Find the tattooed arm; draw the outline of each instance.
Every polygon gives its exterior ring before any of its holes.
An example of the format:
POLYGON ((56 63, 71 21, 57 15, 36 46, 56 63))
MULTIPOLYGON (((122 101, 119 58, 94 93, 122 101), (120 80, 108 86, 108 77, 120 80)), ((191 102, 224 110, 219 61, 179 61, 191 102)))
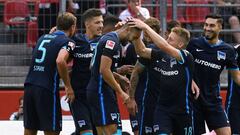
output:
POLYGON ((138 110, 137 109, 137 105, 135 99, 135 93, 139 79, 140 72, 141 73, 142 73, 144 69, 144 66, 140 63, 137 61, 137 63, 136 63, 132 73, 131 76, 130 83, 131 85, 129 93, 130 99, 130 100, 127 105, 128 110, 130 114, 135 115, 138 110))

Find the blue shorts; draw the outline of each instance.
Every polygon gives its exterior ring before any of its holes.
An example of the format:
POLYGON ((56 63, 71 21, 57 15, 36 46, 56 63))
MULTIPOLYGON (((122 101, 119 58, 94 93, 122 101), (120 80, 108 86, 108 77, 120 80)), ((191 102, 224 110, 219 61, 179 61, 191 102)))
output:
POLYGON ((226 114, 224 109, 223 108, 221 103, 215 102, 217 103, 210 106, 206 105, 203 105, 203 103, 201 103, 201 99, 199 99, 193 104, 194 108, 194 128, 195 134, 201 134, 205 133, 205 122, 204 122, 205 120, 210 131, 213 130, 218 129, 224 127, 228 127, 230 126, 227 115, 226 114))
POLYGON ((81 131, 88 130, 93 130, 93 126, 91 113, 90 109, 89 104, 87 101, 86 94, 76 94, 75 92, 75 100, 70 104, 70 110, 72 114, 74 121, 74 122, 76 129, 76 133, 80 133, 81 131))
POLYGON ((228 114, 229 119, 231 127, 231 133, 234 134, 240 134, 240 109, 238 109, 232 108, 234 109, 229 109, 228 114))
POLYGON ((129 118, 130 118, 130 122, 132 129, 133 133, 134 132, 139 130, 138 120, 139 121, 137 114, 136 116, 134 116, 130 115, 129 118))
POLYGON ((114 91, 110 89, 105 89, 100 93, 93 92, 91 91, 87 91, 87 99, 90 105, 91 115, 92 113, 93 121, 94 125, 98 127, 98 126, 102 126, 106 125, 113 124, 119 125, 121 122, 120 115, 117 102, 117 99, 114 91))
POLYGON ((194 130, 192 117, 193 113, 192 111, 188 113, 176 113, 176 111, 169 111, 169 107, 163 107, 157 106, 155 111, 154 118, 154 124, 153 128, 154 134, 168 134, 187 135, 194 135, 193 130, 194 130))
POLYGON ((233 134, 240 134, 240 88, 237 84, 233 83, 232 88, 233 89, 228 89, 226 104, 225 108, 230 122, 231 128, 232 135, 233 134))
POLYGON ((38 86, 27 84, 29 85, 25 85, 24 98, 24 109, 23 107, 24 113, 24 127, 27 129, 33 130, 54 131, 61 131, 62 129, 62 119, 61 108, 60 104, 59 91, 56 91, 56 93, 51 92, 47 89, 38 86))
POLYGON ((144 93, 142 104, 142 106, 140 110, 139 109, 139 114, 141 117, 139 121, 139 133, 142 134, 151 134, 153 133, 153 129, 154 113, 157 102, 157 94, 151 90, 146 89, 144 93))

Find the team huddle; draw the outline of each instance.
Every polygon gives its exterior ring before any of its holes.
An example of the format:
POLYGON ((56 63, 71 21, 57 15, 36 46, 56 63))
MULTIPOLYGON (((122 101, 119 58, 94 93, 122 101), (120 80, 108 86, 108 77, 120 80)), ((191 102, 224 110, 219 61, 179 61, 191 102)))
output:
POLYGON ((184 28, 176 21, 172 21, 168 28, 165 37, 160 36, 161 29, 159 20, 153 17, 143 20, 128 17, 124 22, 117 23, 118 19, 110 16, 108 21, 104 19, 100 10, 93 8, 84 12, 83 19, 86 30, 85 34, 75 33, 77 19, 72 13, 63 13, 58 16, 56 30, 40 37, 33 52, 32 62, 25 82, 24 103, 24 135, 36 135, 38 130, 42 130, 47 135, 58 135, 62 129, 62 119, 59 95, 59 78, 63 80, 67 99, 75 126, 75 134, 88 135, 122 135, 121 119, 116 96, 120 97, 130 113, 130 121, 134 135, 200 135, 205 133, 205 122, 210 130, 214 130, 219 135, 240 134, 240 97, 239 93, 240 77, 238 66, 240 62, 237 52, 240 52, 240 47, 236 49, 232 46, 219 39, 219 34, 222 28, 222 20, 221 16, 214 14, 206 16, 203 31, 203 36, 190 39, 190 32, 184 28), (220 96, 220 84, 219 77, 224 67, 229 70, 229 90, 226 103, 225 111, 222 106, 222 100, 220 96), (73 62, 70 73, 68 67, 69 61, 73 62))

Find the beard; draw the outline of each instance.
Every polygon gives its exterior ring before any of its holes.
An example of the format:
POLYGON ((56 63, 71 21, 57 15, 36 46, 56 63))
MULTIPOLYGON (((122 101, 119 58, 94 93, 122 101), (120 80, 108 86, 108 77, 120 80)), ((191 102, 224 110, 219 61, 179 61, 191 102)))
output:
POLYGON ((207 40, 211 40, 217 37, 219 35, 215 32, 211 31, 211 34, 206 34, 206 31, 204 31, 203 35, 207 40))

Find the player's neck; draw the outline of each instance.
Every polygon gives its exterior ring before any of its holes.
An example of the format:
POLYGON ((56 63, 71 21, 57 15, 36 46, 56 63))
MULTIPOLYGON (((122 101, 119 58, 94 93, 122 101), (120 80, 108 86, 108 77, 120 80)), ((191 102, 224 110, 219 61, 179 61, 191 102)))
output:
POLYGON ((85 35, 86 35, 89 40, 96 38, 94 37, 96 36, 91 33, 92 32, 86 31, 85 35))
POLYGON ((217 36, 216 38, 209 40, 207 40, 209 44, 216 45, 214 44, 218 44, 216 43, 220 40, 219 39, 217 36))
POLYGON ((122 29, 117 30, 116 32, 118 36, 120 41, 125 38, 126 32, 122 29))
POLYGON ((63 31, 67 37, 70 37, 70 32, 68 31, 63 31))

